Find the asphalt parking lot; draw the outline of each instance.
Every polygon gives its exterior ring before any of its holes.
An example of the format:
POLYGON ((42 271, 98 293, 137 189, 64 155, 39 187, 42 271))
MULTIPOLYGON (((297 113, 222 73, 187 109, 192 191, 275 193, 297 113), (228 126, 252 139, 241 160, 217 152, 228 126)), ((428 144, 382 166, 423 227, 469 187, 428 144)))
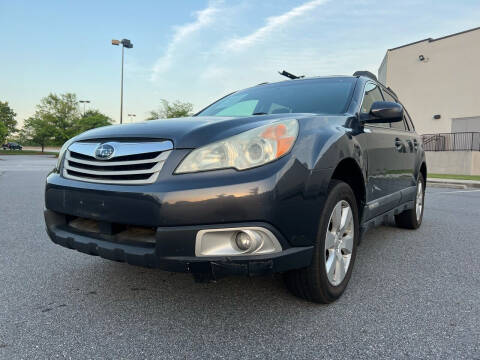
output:
POLYGON ((351 281, 343 297, 337 302, 328 306, 312 304, 295 298, 285 288, 280 278, 230 278, 208 284, 195 284, 191 276, 135 267, 86 255, 54 245, 43 230, 43 194, 44 178, 55 162, 54 157, 0 156, 0 359, 33 358, 230 358, 440 358, 480 358, 480 190, 463 190, 443 188, 427 188, 424 223, 418 231, 411 231, 385 226, 369 231, 360 247, 351 281))

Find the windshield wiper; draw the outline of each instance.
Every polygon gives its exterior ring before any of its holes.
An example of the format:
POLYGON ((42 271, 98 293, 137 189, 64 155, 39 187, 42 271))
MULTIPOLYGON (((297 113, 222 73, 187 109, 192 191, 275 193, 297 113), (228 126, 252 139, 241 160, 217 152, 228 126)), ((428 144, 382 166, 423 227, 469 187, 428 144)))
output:
POLYGON ((268 113, 262 112, 257 112, 255 113, 251 114, 253 115, 268 115, 268 113))

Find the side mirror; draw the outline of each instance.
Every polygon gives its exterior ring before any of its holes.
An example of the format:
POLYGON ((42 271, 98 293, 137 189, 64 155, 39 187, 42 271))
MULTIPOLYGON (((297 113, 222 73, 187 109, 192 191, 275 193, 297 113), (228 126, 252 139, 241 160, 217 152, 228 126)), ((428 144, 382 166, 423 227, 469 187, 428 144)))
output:
POLYGON ((372 104, 370 112, 367 117, 363 119, 363 123, 377 123, 398 122, 403 121, 404 113, 403 106, 399 104, 394 102, 381 101, 377 101, 372 104))

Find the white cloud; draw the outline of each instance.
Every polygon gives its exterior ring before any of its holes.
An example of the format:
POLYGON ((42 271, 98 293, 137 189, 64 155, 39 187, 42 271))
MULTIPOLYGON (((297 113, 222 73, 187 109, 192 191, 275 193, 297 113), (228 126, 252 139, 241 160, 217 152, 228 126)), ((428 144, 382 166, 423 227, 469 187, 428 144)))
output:
POLYGON ((196 21, 180 26, 176 27, 172 39, 168 45, 165 53, 162 57, 158 59, 153 68, 151 80, 155 80, 159 74, 167 70, 172 64, 172 60, 174 59, 177 48, 190 37, 197 32, 214 22, 215 16, 220 10, 218 6, 222 1, 218 0, 216 1, 211 1, 205 9, 195 12, 196 21))
POLYGON ((228 42, 226 48, 230 50, 239 50, 243 48, 248 47, 262 40, 279 28, 288 23, 293 19, 301 16, 305 14, 328 1, 329 0, 312 0, 301 5, 281 15, 277 16, 268 17, 265 25, 252 33, 244 37, 234 39, 228 42))
MULTIPOLYGON (((381 0, 356 1, 298 0, 289 8, 280 5, 291 1, 277 1, 242 0, 233 2, 210 2, 204 9, 193 14, 191 22, 172 29, 172 34, 163 54, 158 60, 151 77, 154 81, 149 84, 152 88, 148 96, 152 99, 165 98, 172 101, 177 99, 192 102, 197 110, 227 93, 266 81, 280 81, 285 79, 276 72, 284 69, 295 74, 310 76, 340 74, 351 74, 357 70, 369 70, 375 73, 387 48, 424 37, 419 35, 418 27, 432 34, 432 25, 424 21, 405 30, 402 24, 391 20, 409 14, 413 5, 408 6, 403 2, 392 3, 386 11, 381 0), (345 24, 345 13, 351 17, 351 21, 345 24), (379 32, 379 28, 389 30, 379 32), (372 16, 377 20, 372 23, 372 16)), ((425 12, 422 18, 430 18, 438 13, 425 12)))
POLYGON ((263 23, 249 35, 241 38, 232 35, 244 29, 251 19, 251 11, 254 7, 260 14, 271 8, 259 6, 256 0, 245 0, 234 5, 218 2, 214 3, 210 2, 208 7, 195 14, 195 21, 174 29, 174 33, 163 56, 156 62, 151 78, 154 85, 165 99, 187 99, 194 103, 196 109, 200 108, 226 93, 265 81, 284 80, 276 71, 286 69, 295 73, 308 74, 317 74, 322 56, 317 45, 313 46, 318 38, 316 27, 305 33, 306 26, 318 24, 319 14, 315 9, 329 0, 318 0, 308 1, 277 16, 264 17, 263 23), (254 56, 247 56, 231 49, 230 46, 237 50, 256 47, 254 56), (267 40, 269 45, 262 46, 267 40), (295 49, 294 53, 288 49, 295 49))

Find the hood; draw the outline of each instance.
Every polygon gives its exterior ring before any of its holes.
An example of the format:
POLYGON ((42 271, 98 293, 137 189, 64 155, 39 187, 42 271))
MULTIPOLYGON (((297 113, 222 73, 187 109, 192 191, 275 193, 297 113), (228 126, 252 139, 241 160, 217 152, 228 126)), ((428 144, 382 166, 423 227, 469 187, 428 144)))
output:
POLYGON ((171 140, 174 144, 174 148, 196 148, 237 134, 250 129, 270 123, 283 118, 298 118, 305 117, 313 114, 292 114, 282 114, 251 116, 241 118, 235 117, 209 117, 205 116, 163 119, 148 121, 140 123, 116 125, 107 126, 90 130, 77 136, 75 140, 80 141, 98 139, 106 140, 109 139, 139 139, 137 138, 171 140))

